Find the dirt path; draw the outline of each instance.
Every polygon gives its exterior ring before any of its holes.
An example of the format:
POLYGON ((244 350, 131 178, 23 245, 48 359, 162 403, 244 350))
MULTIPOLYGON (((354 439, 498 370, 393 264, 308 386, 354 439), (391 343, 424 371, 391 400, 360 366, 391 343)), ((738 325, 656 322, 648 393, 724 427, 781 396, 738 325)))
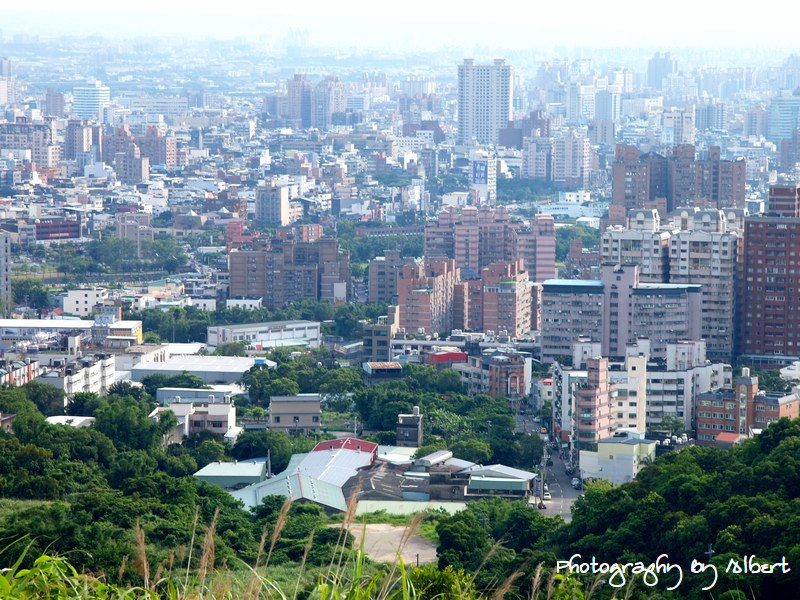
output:
MULTIPOLYGON (((367 524, 364 546, 365 554, 372 560, 384 562, 394 562, 396 555, 396 551, 405 530, 405 526, 395 526, 387 524, 367 524)), ((405 564, 415 566, 419 557, 419 564, 437 562, 436 547, 420 536, 414 535, 407 542, 401 555, 405 564)), ((354 546, 359 546, 364 528, 363 524, 353 523, 349 529, 355 539, 354 546)))

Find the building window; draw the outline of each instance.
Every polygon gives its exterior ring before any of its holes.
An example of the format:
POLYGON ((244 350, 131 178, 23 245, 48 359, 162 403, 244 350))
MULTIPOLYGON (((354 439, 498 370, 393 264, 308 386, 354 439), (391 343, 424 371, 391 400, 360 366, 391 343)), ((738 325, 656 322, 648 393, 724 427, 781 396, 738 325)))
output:
POLYGON ((274 423, 279 424, 281 422, 280 417, 281 416, 274 416, 274 423))

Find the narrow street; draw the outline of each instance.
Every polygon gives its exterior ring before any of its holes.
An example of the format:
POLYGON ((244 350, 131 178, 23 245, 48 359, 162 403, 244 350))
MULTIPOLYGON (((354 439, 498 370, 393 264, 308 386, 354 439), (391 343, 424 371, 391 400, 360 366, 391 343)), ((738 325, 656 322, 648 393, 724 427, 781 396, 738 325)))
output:
POLYGON ((568 523, 571 519, 571 509, 575 501, 582 492, 574 489, 571 484, 572 476, 565 474, 565 463, 556 454, 551 456, 553 463, 552 467, 547 467, 545 481, 549 488, 552 499, 544 502, 547 508, 541 511, 545 516, 555 516, 559 515, 568 523))

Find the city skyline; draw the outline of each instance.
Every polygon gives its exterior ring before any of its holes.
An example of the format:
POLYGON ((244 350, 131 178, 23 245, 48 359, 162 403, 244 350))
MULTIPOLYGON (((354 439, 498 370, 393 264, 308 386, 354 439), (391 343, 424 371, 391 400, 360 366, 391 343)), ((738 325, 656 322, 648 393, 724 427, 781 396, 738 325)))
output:
MULTIPOLYGON (((301 27, 307 30, 312 44, 349 46, 376 45, 412 50, 442 46, 469 46, 478 44, 516 49, 533 48, 555 45, 659 46, 738 47, 770 45, 792 33, 791 19, 769 21, 769 27, 755 28, 733 11, 717 11, 715 7, 681 0, 650 19, 639 4, 628 0, 614 4, 613 8, 586 0, 574 2, 566 20, 557 6, 537 6, 534 12, 529 4, 516 0, 508 3, 505 11, 490 11, 476 2, 461 3, 457 8, 450 5, 433 5, 416 0, 405 4, 402 11, 382 10, 366 0, 351 0, 346 7, 311 0, 299 16, 293 6, 266 6, 250 1, 238 3, 222 12, 212 6, 182 1, 164 5, 153 0, 137 3, 136 10, 121 10, 98 0, 81 0, 72 4, 69 11, 53 0, 46 0, 33 9, 5 11, 3 29, 10 32, 86 35, 99 34, 151 35, 177 33, 189 36, 246 37, 254 36, 280 38, 289 29, 301 27), (397 25, 409 27, 398 35, 397 25), (391 35, 387 35, 387 22, 392 23, 391 35), (642 18, 638 23, 633 19, 638 13, 642 18), (519 18, 530 14, 530 19, 519 18)), ((778 7, 775 1, 761 6, 765 12, 778 7)))

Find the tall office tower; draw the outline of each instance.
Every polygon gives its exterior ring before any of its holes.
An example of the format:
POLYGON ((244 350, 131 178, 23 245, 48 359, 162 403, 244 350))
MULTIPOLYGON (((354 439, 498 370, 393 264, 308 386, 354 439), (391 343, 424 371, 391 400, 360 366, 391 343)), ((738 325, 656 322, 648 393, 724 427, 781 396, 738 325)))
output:
POLYGON ((327 77, 318 83, 313 91, 313 98, 311 118, 312 118, 312 126, 316 127, 322 130, 326 130, 330 128, 333 122, 333 115, 337 113, 342 113, 346 111, 346 97, 343 82, 335 77, 327 77))
POLYGON ((736 305, 736 276, 740 239, 740 233, 728 229, 726 215, 720 210, 683 209, 675 219, 681 223, 681 231, 674 232, 670 240, 669 283, 701 285, 701 337, 706 341, 708 357, 730 362, 734 353, 734 316, 736 305))
POLYGON ((49 87, 46 92, 45 101, 45 116, 60 118, 64 115, 64 95, 61 93, 49 87))
POLYGON ((662 54, 658 52, 648 61, 647 81, 648 87, 657 90, 663 90, 663 80, 668 76, 677 73, 677 60, 672 58, 669 52, 662 54))
POLYGON ((3 232, 0 236, 0 313, 4 316, 10 315, 13 309, 13 301, 11 285, 11 245, 10 236, 3 232))
POLYGON ((500 129, 506 127, 512 116, 513 84, 513 68, 502 59, 496 59, 492 65, 476 65, 473 59, 465 59, 463 64, 458 66, 458 142, 465 145, 478 144, 498 144, 500 129))
POLYGON ((800 358, 800 297, 797 292, 800 287, 800 185, 773 186, 769 193, 769 208, 766 214, 745 217, 744 246, 739 292, 738 337, 739 353, 749 361, 756 361, 766 364, 779 364, 800 358))
POLYGON ((768 106, 767 111, 766 136, 768 140, 778 144, 783 140, 791 138, 794 129, 800 128, 800 92, 796 91, 792 93, 784 90, 780 95, 773 98, 768 106))
POLYGON ((476 197, 476 205, 484 204, 495 205, 497 197, 496 172, 497 159, 491 154, 484 151, 476 150, 471 153, 470 160, 470 169, 469 176, 470 190, 476 197))
POLYGON ((661 220, 658 211, 654 209, 632 209, 628 212, 627 226, 610 226, 604 231, 601 241, 601 260, 621 264, 639 264, 639 279, 643 282, 663 283, 669 281, 669 243, 672 232, 661 229, 661 220))
POLYGON ((101 120, 103 109, 110 105, 110 89, 106 86, 102 85, 101 81, 97 80, 86 85, 73 88, 73 105, 72 109, 75 116, 84 119, 96 119, 101 120))
POLYGON ((290 207, 289 190, 289 186, 261 186, 257 188, 255 206, 255 219, 258 224, 274 227, 283 227, 292 223, 292 217, 290 207))
POLYGON ((679 109, 674 107, 664 111, 662 115, 662 123, 661 144, 668 146, 672 146, 686 144, 694 144, 696 135, 695 122, 695 113, 694 109, 679 109))
POLYGON ((295 74, 294 77, 287 82, 287 109, 288 117, 291 121, 294 127, 307 128, 311 126, 312 120, 312 85, 305 75, 301 74, 295 74))
POLYGON ((13 77, 12 63, 11 60, 3 56, 0 60, 0 78, 8 78, 13 77))
POLYGON ((454 317, 454 294, 456 285, 460 278, 459 270, 452 259, 442 259, 436 260, 426 259, 423 264, 422 260, 403 266, 397 283, 398 301, 400 308, 400 325, 411 332, 423 331, 427 333, 447 334, 453 329, 454 317))

